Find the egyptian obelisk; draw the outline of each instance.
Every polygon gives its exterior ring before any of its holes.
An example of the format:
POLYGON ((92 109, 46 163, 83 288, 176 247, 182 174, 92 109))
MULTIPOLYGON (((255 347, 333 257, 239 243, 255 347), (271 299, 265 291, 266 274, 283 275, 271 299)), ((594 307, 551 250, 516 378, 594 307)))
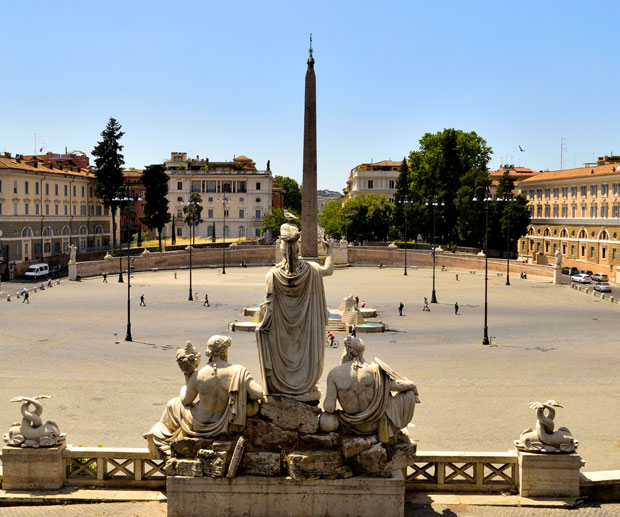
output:
POLYGON ((301 256, 310 259, 318 259, 317 228, 317 157, 316 134, 316 79, 314 69, 314 60, 312 52, 312 34, 310 36, 309 56, 307 62, 307 70, 305 78, 304 140, 303 157, 302 202, 302 221, 301 256))

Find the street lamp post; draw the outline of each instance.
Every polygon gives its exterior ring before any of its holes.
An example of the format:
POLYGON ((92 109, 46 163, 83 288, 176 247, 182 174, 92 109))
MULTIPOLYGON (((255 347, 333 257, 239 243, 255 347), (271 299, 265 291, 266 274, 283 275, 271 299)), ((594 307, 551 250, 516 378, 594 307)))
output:
POLYGON ((405 242, 404 265, 404 276, 408 276, 407 269, 407 250, 408 246, 407 229, 407 215, 406 208, 411 201, 406 199, 402 199, 397 202, 403 205, 404 223, 404 236, 405 242))
POLYGON ((127 325, 125 341, 132 341, 131 328, 131 323, 130 316, 131 312, 130 305, 131 274, 131 268, 130 261, 131 263, 130 252, 130 236, 129 227, 130 226, 126 225, 127 239, 127 325))
MULTIPOLYGON (((488 289, 488 207, 489 203, 492 199, 490 191, 488 187, 479 186, 475 189, 475 193, 479 190, 483 191, 484 196, 483 200, 485 204, 485 239, 484 244, 485 266, 485 285, 484 308, 484 331, 482 345, 489 345, 487 318, 488 314, 488 301, 487 297, 488 289)), ((473 201, 478 201, 477 197, 474 195, 473 201)))
POLYGON ((222 274, 226 274, 226 262, 225 258, 226 244, 226 226, 227 208, 227 204, 231 199, 225 197, 217 201, 222 202, 223 210, 223 263, 222 274))
POLYGON ((507 256, 506 254, 507 259, 506 268, 507 266, 506 273, 506 285, 510 287, 509 271, 510 273, 509 266, 509 262, 511 250, 510 249, 510 221, 508 217, 506 221, 507 223, 507 256))
POLYGON ((433 195, 427 198, 426 206, 433 206, 433 232, 432 253, 433 261, 432 290, 431 303, 437 303, 435 284, 436 277, 435 273, 436 269, 436 248, 435 244, 436 232, 436 210, 438 206, 446 206, 441 196, 433 195))
POLYGON ((193 222, 190 226, 190 230, 189 251, 189 290, 188 301, 193 301, 192 286, 192 247, 193 249, 192 243, 192 239, 194 230, 194 226, 193 222))
MULTIPOLYGON (((131 327, 131 306, 130 302, 131 278, 130 269, 131 271, 130 244, 130 234, 128 221, 126 221, 127 257, 127 327, 125 340, 132 342, 131 327)), ((118 191, 116 197, 112 200, 118 203, 120 209, 121 203, 125 203, 126 208, 129 201, 140 201, 143 199, 132 194, 126 187, 118 191)), ((119 253, 119 282, 123 282, 122 275, 122 253, 119 253)), ((122 251, 122 239, 119 239, 119 251, 122 251)))
MULTIPOLYGON (((113 199, 114 202, 116 202, 119 209, 119 215, 121 218, 121 223, 119 226, 119 233, 122 233, 122 226, 123 208, 122 204, 125 203, 125 207, 126 209, 127 203, 130 199, 128 195, 128 191, 126 187, 121 187, 116 193, 115 197, 113 199)), ((122 239, 119 234, 119 273, 118 282, 123 283, 122 252, 122 239)), ((127 221, 126 223, 126 232, 127 230, 127 221)))

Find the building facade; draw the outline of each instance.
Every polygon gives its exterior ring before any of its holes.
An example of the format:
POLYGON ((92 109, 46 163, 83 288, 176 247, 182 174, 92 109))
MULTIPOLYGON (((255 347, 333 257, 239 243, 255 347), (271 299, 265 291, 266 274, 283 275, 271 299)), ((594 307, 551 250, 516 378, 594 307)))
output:
POLYGON ((69 254, 69 244, 77 245, 78 254, 105 249, 109 246, 111 235, 111 218, 108 211, 94 195, 95 176, 89 170, 44 162, 36 157, 28 161, 21 155, 12 156, 7 152, 0 159, 0 228, 2 232, 0 242, 3 252, 0 261, 0 273, 5 277, 11 277, 22 272, 33 262, 54 262, 53 258, 69 254))
POLYGON ((396 190, 396 185, 401 163, 389 160, 373 163, 364 163, 357 166, 351 170, 347 181, 347 185, 343 190, 343 203, 361 194, 370 194, 385 195, 388 199, 393 200, 396 190))
MULTIPOLYGON (((189 202, 192 193, 198 193, 201 198, 203 222, 195 228, 195 236, 237 239, 260 238, 263 216, 273 210, 273 178, 270 170, 258 170, 255 163, 246 156, 235 157, 232 161, 212 162, 205 158, 188 159, 187 153, 171 153, 171 160, 165 163, 170 180, 168 197, 170 213, 174 216, 176 237, 189 237, 191 228, 184 223, 183 207, 189 202)), ((172 235, 172 222, 166 226, 166 235, 172 235)))
POLYGON ((565 265, 602 272, 609 272, 620 265, 620 162, 556 171, 546 171, 519 183, 517 190, 528 198, 531 216, 531 224, 526 235, 519 240, 519 255, 536 263, 553 263, 558 249, 562 254, 565 265))

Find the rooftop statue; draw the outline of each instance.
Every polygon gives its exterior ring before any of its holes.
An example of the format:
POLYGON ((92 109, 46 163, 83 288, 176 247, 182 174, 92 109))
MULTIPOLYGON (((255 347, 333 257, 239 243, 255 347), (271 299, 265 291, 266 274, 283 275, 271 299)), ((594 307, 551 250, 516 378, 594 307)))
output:
POLYGON ((246 416, 254 416, 258 411, 258 400, 263 397, 262 387, 254 381, 245 366, 228 364, 228 349, 231 344, 231 337, 215 335, 208 340, 206 354, 208 361, 206 365, 199 369, 200 355, 189 340, 183 349, 177 349, 176 360, 185 377, 185 385, 181 388, 180 395, 170 400, 160 420, 144 435, 152 452, 158 450, 165 455, 170 455, 170 443, 180 437, 214 437, 244 430, 246 416))
POLYGON ((416 385, 411 381, 401 376, 380 360, 375 358, 376 363, 367 363, 363 356, 365 349, 363 341, 357 337, 347 336, 344 340, 345 349, 341 360, 341 364, 330 371, 327 378, 327 391, 323 406, 324 412, 320 418, 320 428, 326 432, 335 431, 340 426, 344 432, 359 434, 376 434, 380 442, 387 443, 401 429, 406 427, 413 417, 415 404, 420 402, 416 385), (343 410, 335 409, 337 401, 343 410))
POLYGON ((516 447, 521 450, 529 452, 572 452, 577 449, 579 442, 573 438, 570 431, 566 427, 561 427, 554 431, 554 427, 555 407, 563 407, 554 400, 549 400, 545 403, 537 402, 530 403, 530 408, 537 410, 537 421, 535 429, 531 428, 526 429, 515 443, 516 447))
POLYGON ((8 433, 4 434, 3 438, 8 445, 24 447, 53 447, 62 444, 65 440, 66 433, 60 433, 58 426, 55 422, 49 421, 43 423, 41 416, 43 409, 42 405, 36 400, 47 399, 51 399, 50 395, 41 395, 30 398, 28 397, 19 396, 10 400, 10 402, 21 402, 22 422, 13 424, 8 433))
POLYGON ((315 401, 320 400, 320 393, 316 385, 322 373, 324 357, 325 326, 328 318, 328 313, 322 277, 334 272, 330 244, 325 242, 328 254, 324 265, 299 259, 299 244, 300 232, 296 226, 286 223, 281 226, 281 247, 284 259, 270 270, 266 278, 265 315, 256 332, 258 349, 264 384, 267 392, 295 396, 300 400, 315 401))

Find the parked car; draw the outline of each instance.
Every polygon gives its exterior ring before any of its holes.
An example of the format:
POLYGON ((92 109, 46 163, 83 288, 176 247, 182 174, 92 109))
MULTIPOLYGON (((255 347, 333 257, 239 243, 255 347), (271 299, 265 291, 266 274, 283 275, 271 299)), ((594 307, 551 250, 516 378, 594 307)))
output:
POLYGON ((601 292, 611 292, 612 290, 610 284, 607 282, 597 282, 594 286, 594 290, 601 292))
POLYGON ((578 269, 575 267, 563 267, 562 270, 562 274, 571 276, 576 275, 579 273, 578 269))
POLYGON ((589 275, 580 273, 579 274, 572 276, 571 279, 574 282, 584 284, 589 283, 587 284, 591 283, 591 278, 589 275))
POLYGON ((579 270, 579 274, 583 274, 592 277, 593 273, 592 271, 588 270, 579 270))
POLYGON ((608 282, 609 280, 609 278, 607 274, 600 273, 596 273, 591 276, 592 280, 596 282, 608 282))
POLYGON ((49 268, 48 264, 44 263, 40 263, 38 264, 34 264, 30 265, 28 269, 25 273, 25 277, 29 279, 36 279, 48 276, 49 274, 49 268))

